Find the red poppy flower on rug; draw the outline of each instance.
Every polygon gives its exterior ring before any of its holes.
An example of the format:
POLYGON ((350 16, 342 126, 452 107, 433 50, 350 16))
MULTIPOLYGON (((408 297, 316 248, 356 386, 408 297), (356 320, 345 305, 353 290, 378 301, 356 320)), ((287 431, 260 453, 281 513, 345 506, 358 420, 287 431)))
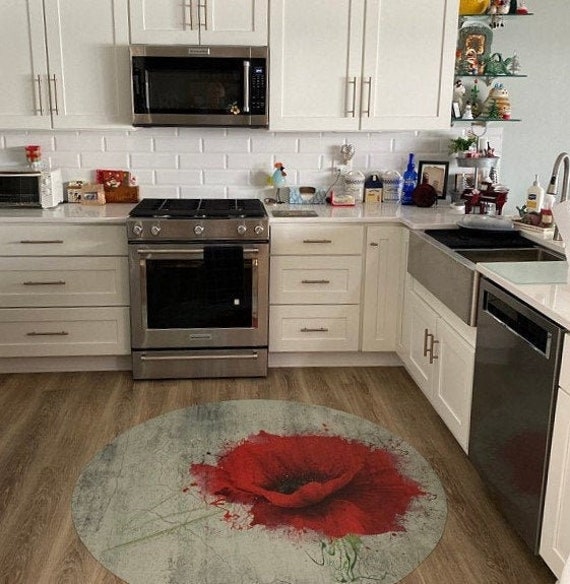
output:
POLYGON ((202 493, 223 498, 228 502, 250 505, 251 525, 263 525, 269 528, 291 527, 299 531, 311 530, 328 537, 339 538, 349 534, 370 535, 403 530, 402 520, 412 499, 424 493, 418 484, 399 471, 396 456, 389 452, 337 436, 303 435, 279 436, 262 431, 221 454, 217 465, 193 464, 189 469, 202 493))

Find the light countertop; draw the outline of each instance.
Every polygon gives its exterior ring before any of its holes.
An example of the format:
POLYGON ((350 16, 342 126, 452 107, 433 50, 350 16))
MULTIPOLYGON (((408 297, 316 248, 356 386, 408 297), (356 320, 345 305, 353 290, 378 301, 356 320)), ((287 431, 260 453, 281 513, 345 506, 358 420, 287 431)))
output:
POLYGON ((547 262, 485 263, 477 264, 477 268, 480 273, 488 278, 563 327, 570 331, 570 287, 568 263, 564 261, 547 262))
POLYGON ((18 208, 6 208, 0 209, 0 223, 14 223, 34 221, 46 223, 87 223, 124 224, 128 215, 134 204, 85 205, 72 203, 63 203, 52 209, 18 208))

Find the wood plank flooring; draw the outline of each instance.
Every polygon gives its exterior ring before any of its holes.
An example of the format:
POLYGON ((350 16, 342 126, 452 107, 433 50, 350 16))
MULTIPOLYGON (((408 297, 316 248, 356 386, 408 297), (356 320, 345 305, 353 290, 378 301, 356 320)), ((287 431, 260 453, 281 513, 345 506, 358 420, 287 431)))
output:
POLYGON ((552 584, 556 580, 540 559, 532 555, 495 509, 467 458, 404 369, 399 367, 361 368, 293 368, 271 369, 266 379, 145 381, 133 382, 129 372, 14 374, 0 375, 0 584, 116 584, 121 582, 93 559, 76 536, 72 522, 70 505, 73 488, 82 469, 97 452, 120 433, 139 423, 166 412, 199 403, 237 399, 281 399, 324 405, 366 418, 387 428, 413 445, 433 466, 443 483, 448 497, 449 514, 444 535, 434 552, 401 584, 552 584))

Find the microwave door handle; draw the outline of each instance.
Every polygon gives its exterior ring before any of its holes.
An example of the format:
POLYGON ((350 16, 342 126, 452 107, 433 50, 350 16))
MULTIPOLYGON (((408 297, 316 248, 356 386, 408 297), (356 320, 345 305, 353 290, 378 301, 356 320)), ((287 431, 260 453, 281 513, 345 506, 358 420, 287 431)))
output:
POLYGON ((147 70, 145 70, 144 75, 144 81, 145 103, 144 101, 145 108, 144 108, 147 113, 150 111, 150 86, 149 75, 147 70))
POLYGON ((244 83, 244 102, 243 109, 244 113, 250 113, 250 68, 251 62, 246 60, 247 61, 243 61, 244 83))

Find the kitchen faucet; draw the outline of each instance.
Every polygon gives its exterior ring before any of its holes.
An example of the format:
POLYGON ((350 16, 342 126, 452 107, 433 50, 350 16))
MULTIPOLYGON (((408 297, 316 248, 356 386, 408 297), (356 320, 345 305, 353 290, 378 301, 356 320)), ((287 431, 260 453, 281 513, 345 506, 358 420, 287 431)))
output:
MULTIPOLYGON (((560 171, 560 165, 564 162, 564 170, 562 190, 560 200, 561 203, 567 200, 570 181, 570 157, 568 153, 562 152, 557 157, 554 164, 549 185, 547 189, 547 194, 557 195, 558 179, 560 171)), ((558 241, 562 241, 562 239, 557 226, 555 229, 553 240, 558 241)))

